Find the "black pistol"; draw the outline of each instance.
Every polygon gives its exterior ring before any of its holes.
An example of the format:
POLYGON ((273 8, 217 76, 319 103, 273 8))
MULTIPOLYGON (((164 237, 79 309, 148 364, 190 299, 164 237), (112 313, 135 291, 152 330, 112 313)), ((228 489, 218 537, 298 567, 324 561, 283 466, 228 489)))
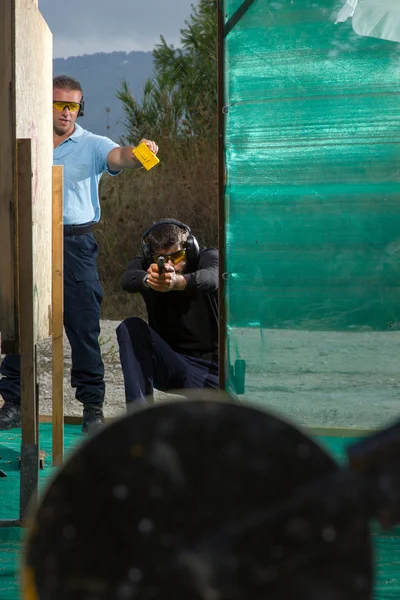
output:
POLYGON ((163 256, 159 256, 157 260, 157 262, 159 274, 163 273, 165 264, 165 259, 163 256))

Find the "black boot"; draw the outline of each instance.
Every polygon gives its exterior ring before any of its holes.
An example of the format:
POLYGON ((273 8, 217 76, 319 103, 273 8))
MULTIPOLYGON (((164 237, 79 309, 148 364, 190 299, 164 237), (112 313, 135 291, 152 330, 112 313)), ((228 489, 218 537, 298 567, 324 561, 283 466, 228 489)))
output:
POLYGON ((13 402, 5 401, 3 406, 0 410, 0 430, 8 430, 17 427, 21 427, 21 406, 13 402))
POLYGON ((104 425, 105 421, 102 408, 102 404, 85 404, 83 410, 82 433, 90 433, 94 432, 99 429, 104 425))

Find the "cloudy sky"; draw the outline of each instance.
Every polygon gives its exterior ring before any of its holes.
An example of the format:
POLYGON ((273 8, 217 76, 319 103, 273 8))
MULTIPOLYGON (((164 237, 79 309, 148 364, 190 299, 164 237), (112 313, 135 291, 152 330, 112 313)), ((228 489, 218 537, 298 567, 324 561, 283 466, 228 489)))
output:
POLYGON ((99 52, 146 50, 152 50, 162 34, 169 44, 179 45, 179 32, 191 12, 191 4, 197 4, 197 0, 113 0, 109 3, 98 0, 71 0, 67 2, 60 0, 38 0, 39 8, 53 34, 54 58, 66 57, 99 52))

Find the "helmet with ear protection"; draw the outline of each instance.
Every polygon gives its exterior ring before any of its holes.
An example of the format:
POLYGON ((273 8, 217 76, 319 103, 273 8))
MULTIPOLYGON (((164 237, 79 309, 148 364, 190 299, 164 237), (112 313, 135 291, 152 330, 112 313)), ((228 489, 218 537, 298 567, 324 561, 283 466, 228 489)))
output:
POLYGON ((190 227, 182 222, 172 219, 165 219, 155 222, 148 228, 146 229, 142 235, 141 246, 141 250, 143 266, 146 270, 152 262, 152 250, 150 244, 146 240, 151 231, 159 226, 167 224, 175 225, 187 231, 188 232, 188 236, 184 246, 188 263, 196 263, 199 255, 199 245, 197 240, 191 231, 190 227))

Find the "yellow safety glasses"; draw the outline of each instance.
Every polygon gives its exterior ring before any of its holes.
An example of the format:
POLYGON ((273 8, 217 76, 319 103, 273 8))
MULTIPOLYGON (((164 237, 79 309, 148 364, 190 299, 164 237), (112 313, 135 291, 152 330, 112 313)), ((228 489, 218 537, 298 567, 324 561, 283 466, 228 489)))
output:
POLYGON ((165 259, 166 264, 170 261, 172 261, 174 265, 178 264, 179 263, 185 258, 186 254, 186 250, 182 249, 171 254, 157 254, 153 255, 153 259, 154 263, 156 263, 159 257, 163 256, 165 259))
POLYGON ((80 108, 80 103, 73 102, 57 101, 53 101, 53 107, 57 110, 61 112, 65 110, 66 107, 70 112, 77 112, 80 108))

